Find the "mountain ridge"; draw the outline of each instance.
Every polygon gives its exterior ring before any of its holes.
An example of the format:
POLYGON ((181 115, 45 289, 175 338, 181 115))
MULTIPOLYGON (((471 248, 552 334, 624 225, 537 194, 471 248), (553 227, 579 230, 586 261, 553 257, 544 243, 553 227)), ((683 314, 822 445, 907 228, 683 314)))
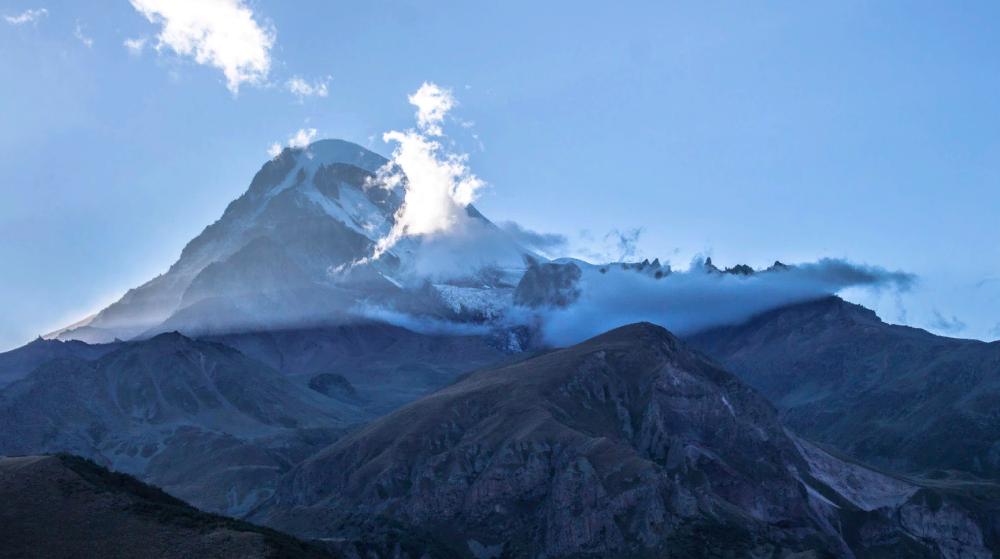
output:
POLYGON ((238 514, 268 494, 279 473, 308 453, 333 441, 349 426, 367 419, 370 415, 357 404, 332 399, 289 380, 283 374, 223 344, 190 339, 178 333, 165 333, 143 341, 126 343, 94 360, 75 358, 48 361, 23 378, 0 390, 0 454, 71 452, 141 477, 206 510, 238 514))
POLYGON ((248 518, 306 537, 378 538, 377 523, 390 521, 452 542, 455 552, 466 556, 641 557, 673 553, 679 556, 783 556, 796 553, 844 556, 877 556, 892 548, 927 557, 990 556, 997 537, 988 518, 996 518, 994 509, 967 509, 962 498, 841 461, 784 430, 774 409, 760 395, 656 325, 640 324, 619 328, 582 343, 499 368, 475 372, 348 435, 299 464, 284 477, 274 495, 257 507, 248 518))
POLYGON ((834 446, 860 459, 897 470, 926 474, 935 470, 955 470, 994 479, 1000 476, 1000 454, 995 442, 1000 436, 1000 427, 992 413, 1000 399, 1000 344, 939 336, 921 329, 884 323, 874 312, 833 296, 764 313, 743 324, 716 328, 689 337, 687 342, 719 361, 774 402, 790 426, 803 435, 834 446))

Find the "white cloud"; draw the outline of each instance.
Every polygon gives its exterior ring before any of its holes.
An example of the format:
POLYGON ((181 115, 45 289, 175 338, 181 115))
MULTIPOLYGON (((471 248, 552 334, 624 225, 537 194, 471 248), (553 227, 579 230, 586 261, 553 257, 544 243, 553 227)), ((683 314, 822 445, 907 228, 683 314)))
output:
POLYGON ((157 37, 157 50, 168 47, 180 55, 193 57, 196 62, 219 68, 225 75, 228 89, 235 94, 243 83, 257 84, 267 79, 271 65, 271 49, 276 41, 273 29, 263 27, 255 20, 253 11, 241 0, 130 0, 132 6, 150 21, 163 27, 157 37))
POLYGON ((406 194, 401 216, 396 218, 405 226, 407 234, 416 235, 428 234, 449 229, 465 212, 463 208, 474 201, 476 192, 485 184, 466 167, 466 155, 441 154, 441 144, 412 131, 403 132, 393 131, 384 134, 384 141, 393 141, 399 144, 393 154, 393 162, 399 166, 406 178, 406 194))
POLYGON ((144 36, 140 38, 128 38, 124 40, 123 44, 128 50, 130 54, 137 55, 141 54, 141 53, 145 47, 147 40, 144 36))
POLYGON ((41 8, 37 9, 28 9, 17 15, 5 15, 4 18, 8 24, 15 25, 22 25, 28 23, 35 23, 42 17, 47 16, 48 12, 47 8, 41 8))
POLYGON ((393 230, 377 244, 374 257, 378 257, 405 236, 424 236, 447 232, 458 228, 470 219, 466 207, 474 201, 485 183, 471 172, 467 165, 467 155, 445 152, 440 143, 430 137, 443 135, 440 125, 447 113, 456 104, 450 92, 426 81, 408 100, 417 108, 416 118, 420 130, 390 131, 383 135, 383 141, 397 143, 390 162, 380 171, 378 179, 381 187, 391 189, 403 185, 405 190, 403 203, 396 215, 393 230))
POLYGON ((306 129, 299 129, 294 135, 289 138, 288 146, 294 148, 302 148, 306 147, 313 142, 317 135, 317 130, 314 128, 310 128, 306 129))
POLYGON ((301 77, 296 76, 286 82, 286 88, 293 94, 297 96, 301 103, 305 97, 328 97, 328 84, 331 78, 328 76, 322 80, 316 81, 311 84, 301 77))
POLYGON ((75 38, 76 38, 87 47, 90 48, 93 46, 93 39, 84 34, 83 30, 83 26, 77 21, 73 34, 75 38))
MULTIPOLYGON (((292 148, 306 148, 314 141, 317 136, 317 129, 313 128, 304 128, 299 130, 289 137, 286 146, 292 148)), ((283 148, 282 144, 275 142, 270 145, 267 151, 272 158, 277 157, 282 152, 283 148)))
POLYGON ((444 89, 433 83, 424 82, 416 92, 408 97, 409 102, 417 107, 416 117, 420 130, 430 136, 442 136, 441 124, 445 116, 456 104, 455 100, 450 89, 444 89))

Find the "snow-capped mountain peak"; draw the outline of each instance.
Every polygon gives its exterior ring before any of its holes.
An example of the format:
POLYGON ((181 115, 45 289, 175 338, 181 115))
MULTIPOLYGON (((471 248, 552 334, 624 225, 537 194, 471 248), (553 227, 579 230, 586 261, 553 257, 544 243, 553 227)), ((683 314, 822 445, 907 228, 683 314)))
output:
MULTIPOLYGON (((405 286, 399 276, 419 268, 418 243, 407 237, 373 261, 369 260, 377 243, 391 232, 404 198, 404 187, 386 188, 378 180, 378 171, 389 163, 387 159, 356 144, 340 140, 320 140, 304 148, 287 148, 265 164, 254 176, 247 191, 227 207, 222 216, 186 245, 179 258, 165 273, 132 290, 90 320, 58 334, 59 338, 106 342, 116 337, 126 339, 172 329, 195 333, 202 330, 265 328, 287 323, 339 321, 362 301, 376 300, 381 304, 398 296, 405 286)), ((480 228, 500 237, 505 235, 470 205, 469 214, 480 228)), ((511 239, 502 239, 510 261, 518 262, 525 251, 511 239)), ((442 289, 432 307, 455 308, 451 290, 442 289)), ((483 265, 474 258, 467 258, 470 277, 483 265)), ((446 245, 436 250, 452 250, 446 245)))

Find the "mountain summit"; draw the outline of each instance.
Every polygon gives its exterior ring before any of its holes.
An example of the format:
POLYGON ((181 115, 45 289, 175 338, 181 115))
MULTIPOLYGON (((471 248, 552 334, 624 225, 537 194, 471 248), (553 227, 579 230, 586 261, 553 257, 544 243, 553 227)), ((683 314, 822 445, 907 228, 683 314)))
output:
MULTIPOLYGON (((366 300, 431 315, 459 312, 461 305, 445 299, 453 292, 420 293, 420 285, 405 287, 401 276, 417 264, 419 244, 407 238, 369 262, 378 241, 389 235, 404 199, 403 188, 385 188, 375 176, 390 161, 358 145, 340 140, 322 140, 303 148, 288 148, 259 169, 246 192, 227 207, 221 218, 188 243, 169 271, 132 290, 85 322, 55 334, 58 338, 98 342, 143 337, 177 329, 188 334, 266 329, 290 325, 338 322, 352 315, 366 300)), ((528 253, 470 205, 467 213, 501 243, 516 263, 528 253)))

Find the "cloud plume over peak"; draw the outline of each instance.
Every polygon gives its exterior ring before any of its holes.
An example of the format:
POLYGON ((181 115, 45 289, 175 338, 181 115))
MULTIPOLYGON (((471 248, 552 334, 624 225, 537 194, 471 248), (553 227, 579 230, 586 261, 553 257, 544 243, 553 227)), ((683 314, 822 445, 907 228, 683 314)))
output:
POLYGON ((441 136, 443 132, 441 126, 445 115, 457 104, 450 89, 442 88, 434 83, 424 82, 419 89, 408 97, 409 102, 417 108, 416 116, 419 129, 424 133, 430 136, 441 136))
POLYGON ((375 253, 376 257, 393 246, 404 236, 428 236, 451 230, 470 218, 466 209, 476 199, 478 191, 486 184, 467 167, 467 155, 449 152, 433 137, 442 135, 441 122, 455 103, 449 91, 426 81, 408 100, 418 109, 416 114, 418 130, 390 131, 383 135, 383 141, 397 143, 390 161, 380 172, 376 186, 389 189, 404 187, 403 203, 395 217, 395 223, 390 233, 379 241, 375 253))

